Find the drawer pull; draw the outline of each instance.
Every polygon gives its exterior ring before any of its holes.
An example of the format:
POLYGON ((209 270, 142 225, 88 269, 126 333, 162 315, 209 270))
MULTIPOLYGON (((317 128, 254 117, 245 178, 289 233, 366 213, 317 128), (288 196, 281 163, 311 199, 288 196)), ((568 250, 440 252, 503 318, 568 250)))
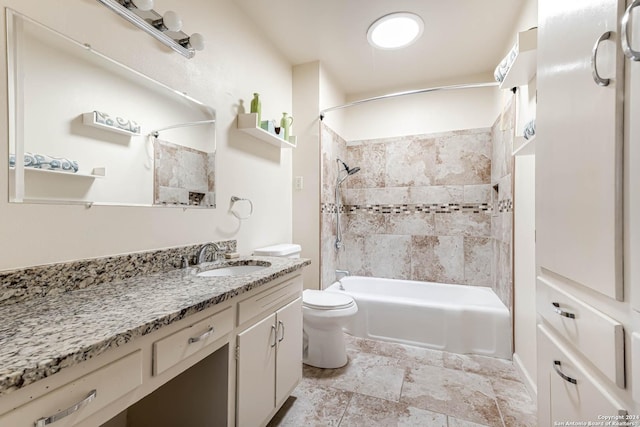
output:
POLYGON ((201 341, 205 339, 209 336, 214 333, 214 328, 212 325, 209 329, 199 336, 197 337, 193 337, 189 338, 188 343, 190 344, 195 343, 201 341))
POLYGON ((88 404, 96 398, 97 394, 97 390, 94 389, 83 399, 79 402, 64 410, 54 415, 47 417, 38 419, 35 423, 35 427, 44 427, 54 423, 76 412, 88 404))
POLYGON ((561 371, 561 362, 557 360, 553 360, 553 366, 556 373, 564 380, 573 384, 577 384, 577 380, 568 376, 561 371))
POLYGON ((556 302, 551 303, 554 307, 554 311, 559 315, 567 318, 574 319, 575 319, 575 314, 565 311, 560 308, 560 304, 556 302))
POLYGON ((607 31, 600 36, 596 41, 593 47, 591 57, 591 63, 592 75, 593 79, 597 85, 602 86, 608 86, 611 80, 607 78, 602 78, 599 74, 597 67, 596 61, 597 61, 598 50, 601 42, 609 39, 611 35, 611 31, 607 31))
POLYGON ((273 332, 274 339, 272 344, 269 346, 272 348, 276 346, 278 341, 277 340, 277 330, 276 325, 272 325, 271 327, 271 331, 273 332))
POLYGON ((282 334, 280 338, 279 337, 278 342, 282 342, 284 340, 285 332, 285 327, 283 322, 281 321, 278 322, 278 327, 282 326, 282 334))

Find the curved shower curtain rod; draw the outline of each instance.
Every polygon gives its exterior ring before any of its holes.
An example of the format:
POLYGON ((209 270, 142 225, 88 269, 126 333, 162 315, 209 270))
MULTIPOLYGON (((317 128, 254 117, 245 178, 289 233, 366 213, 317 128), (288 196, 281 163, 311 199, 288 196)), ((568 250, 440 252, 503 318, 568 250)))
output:
POLYGON ((415 94, 433 92, 443 90, 451 90, 477 88, 498 86, 499 82, 488 82, 486 83, 476 83, 455 85, 443 86, 406 91, 387 94, 355 101, 343 105, 331 107, 320 111, 320 120, 324 120, 325 113, 373 101, 415 94))

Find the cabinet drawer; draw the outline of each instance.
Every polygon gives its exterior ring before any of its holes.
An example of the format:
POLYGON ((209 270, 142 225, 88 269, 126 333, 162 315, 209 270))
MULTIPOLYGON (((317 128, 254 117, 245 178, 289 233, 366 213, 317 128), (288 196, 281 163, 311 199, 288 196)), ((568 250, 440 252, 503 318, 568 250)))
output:
POLYGON ((232 330, 232 310, 230 307, 226 309, 189 326, 169 336, 157 341, 153 345, 153 374, 157 375, 190 356, 203 349, 209 346, 232 330))
POLYGON ((622 324, 572 296, 555 286, 544 278, 538 277, 538 312, 551 327, 560 335, 571 343, 613 382, 621 388, 625 388, 624 355, 624 333, 622 324))
POLYGON ((24 427, 45 426, 51 424, 57 427, 73 426, 136 388, 142 384, 142 355, 140 350, 135 352, 90 373, 10 412, 0 417, 0 426, 24 427))
POLYGON ((588 422, 603 421, 602 417, 613 417, 626 414, 624 407, 607 389, 604 385, 599 382, 589 372, 550 332, 543 327, 539 327, 538 340, 541 349, 539 367, 541 374, 538 393, 539 397, 547 396, 548 413, 546 415, 543 407, 541 413, 542 417, 539 421, 541 426, 549 425, 570 420, 588 422), (549 420, 544 416, 549 416, 549 420))
POLYGON ((268 310, 273 310, 287 302, 300 296, 302 288, 302 278, 298 276, 281 284, 269 289, 243 301, 239 302, 238 307, 238 324, 241 324, 262 312, 268 310))

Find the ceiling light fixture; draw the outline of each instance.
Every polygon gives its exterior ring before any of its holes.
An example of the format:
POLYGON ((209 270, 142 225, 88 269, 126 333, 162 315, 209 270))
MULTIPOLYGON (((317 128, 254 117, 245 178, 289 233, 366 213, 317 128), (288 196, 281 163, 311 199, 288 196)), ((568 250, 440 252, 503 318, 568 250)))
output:
POLYGON ((424 28, 424 22, 418 15, 406 12, 398 12, 383 16, 375 21, 367 30, 367 38, 370 44, 378 49, 389 50, 402 48, 410 45, 418 39, 422 35, 424 28))

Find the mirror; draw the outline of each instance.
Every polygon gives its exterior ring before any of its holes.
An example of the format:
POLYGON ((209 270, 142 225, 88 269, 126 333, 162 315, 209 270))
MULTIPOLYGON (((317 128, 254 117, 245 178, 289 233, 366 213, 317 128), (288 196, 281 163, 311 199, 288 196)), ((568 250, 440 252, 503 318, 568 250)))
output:
POLYGON ((97 52, 91 48, 50 29, 8 8, 7 30, 9 93, 9 201, 21 203, 69 203, 142 206, 215 207, 215 109, 137 72, 97 52))

